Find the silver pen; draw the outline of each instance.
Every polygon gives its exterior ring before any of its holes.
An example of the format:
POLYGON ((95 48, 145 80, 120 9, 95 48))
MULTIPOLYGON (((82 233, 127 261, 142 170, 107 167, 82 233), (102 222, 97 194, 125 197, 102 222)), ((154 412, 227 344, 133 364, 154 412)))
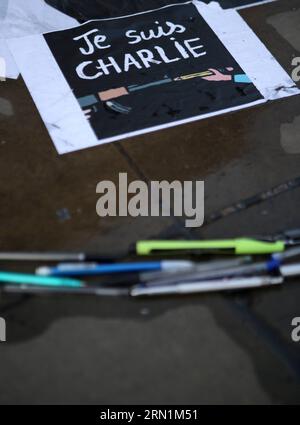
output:
POLYGON ((184 282, 172 285, 152 286, 137 285, 132 288, 129 294, 134 297, 145 296, 153 296, 179 294, 188 294, 210 292, 244 289, 257 288, 266 286, 279 285, 283 283, 284 279, 283 277, 258 276, 257 277, 226 279, 202 281, 198 282, 184 283, 184 282))

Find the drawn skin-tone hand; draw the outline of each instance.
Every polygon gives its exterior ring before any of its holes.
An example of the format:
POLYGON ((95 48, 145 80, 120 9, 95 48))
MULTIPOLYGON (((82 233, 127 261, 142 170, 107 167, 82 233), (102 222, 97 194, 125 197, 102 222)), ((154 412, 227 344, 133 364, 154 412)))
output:
POLYGON ((224 74, 217 70, 213 68, 210 68, 209 71, 210 71, 214 74, 213 75, 205 77, 201 77, 205 80, 210 81, 231 81, 233 76, 224 74))

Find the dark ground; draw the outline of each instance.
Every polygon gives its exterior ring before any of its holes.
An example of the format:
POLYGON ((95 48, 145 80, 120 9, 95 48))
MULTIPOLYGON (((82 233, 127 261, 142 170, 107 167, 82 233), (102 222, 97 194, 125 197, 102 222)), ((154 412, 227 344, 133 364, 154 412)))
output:
MULTIPOLYGON (((291 341, 291 320, 300 314, 300 286, 295 282, 281 288, 239 293, 137 301, 112 299, 64 297, 43 298, 6 296, 0 300, 0 315, 7 320, 7 344, 0 344, 0 403, 171 403, 300 403, 300 345, 291 341)), ((97 198, 95 188, 98 181, 106 179, 117 181, 119 172, 127 172, 130 179, 141 178, 148 180, 206 180, 206 216, 212 212, 300 175, 300 97, 294 97, 219 117, 63 156, 58 156, 23 82, 19 80, 1 83, 1 97, 11 102, 2 104, 0 112, 0 145, 1 153, 0 188, 1 250, 92 250, 111 251, 122 248, 139 238, 186 235, 183 225, 172 219, 162 218, 135 219, 129 218, 99 219, 94 211, 97 198)), ((300 227, 300 189, 295 189, 240 213, 190 232, 189 237, 218 237, 274 233, 286 228, 300 227)), ((300 55, 300 0, 282 0, 241 12, 244 18, 285 68, 290 73, 292 57, 300 55)))

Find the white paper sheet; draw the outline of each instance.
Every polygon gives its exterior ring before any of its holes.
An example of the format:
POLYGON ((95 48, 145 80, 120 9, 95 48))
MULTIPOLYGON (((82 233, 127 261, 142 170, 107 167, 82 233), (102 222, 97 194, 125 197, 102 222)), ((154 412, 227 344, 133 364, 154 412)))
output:
POLYGON ((1 22, 6 16, 7 12, 8 2, 10 0, 2 0, 2 2, 0 4, 0 24, 1 22))
POLYGON ((10 71, 10 75, 13 75, 15 79, 15 77, 18 72, 16 69, 16 66, 5 39, 3 32, 4 21, 6 17, 9 0, 3 0, 0 4, 0 78, 3 79, 7 78, 7 67, 10 71))
POLYGON ((18 68, 9 50, 6 40, 10 38, 21 37, 27 36, 33 34, 39 34, 54 30, 67 28, 78 25, 77 21, 49 6, 42 0, 9 0, 7 11, 5 18, 1 23, 0 32, 0 55, 6 62, 6 77, 9 78, 16 79, 19 74, 18 68))

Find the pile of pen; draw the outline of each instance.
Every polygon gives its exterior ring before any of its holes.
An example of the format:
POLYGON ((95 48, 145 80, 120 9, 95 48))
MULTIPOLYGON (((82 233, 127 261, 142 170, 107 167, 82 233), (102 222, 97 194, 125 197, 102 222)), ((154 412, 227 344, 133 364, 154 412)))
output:
POLYGON ((80 294, 102 296, 129 296, 134 297, 197 293, 247 289, 280 285, 284 283, 286 279, 300 275, 300 262, 296 262, 300 254, 300 228, 274 236, 262 238, 245 238, 218 240, 158 240, 137 242, 132 251, 123 256, 107 257, 82 253, 44 252, 14 252, 0 253, 0 261, 19 263, 29 262, 43 264, 36 268, 34 274, 29 274, 6 271, 0 271, 0 290, 5 293, 54 294, 80 294))

